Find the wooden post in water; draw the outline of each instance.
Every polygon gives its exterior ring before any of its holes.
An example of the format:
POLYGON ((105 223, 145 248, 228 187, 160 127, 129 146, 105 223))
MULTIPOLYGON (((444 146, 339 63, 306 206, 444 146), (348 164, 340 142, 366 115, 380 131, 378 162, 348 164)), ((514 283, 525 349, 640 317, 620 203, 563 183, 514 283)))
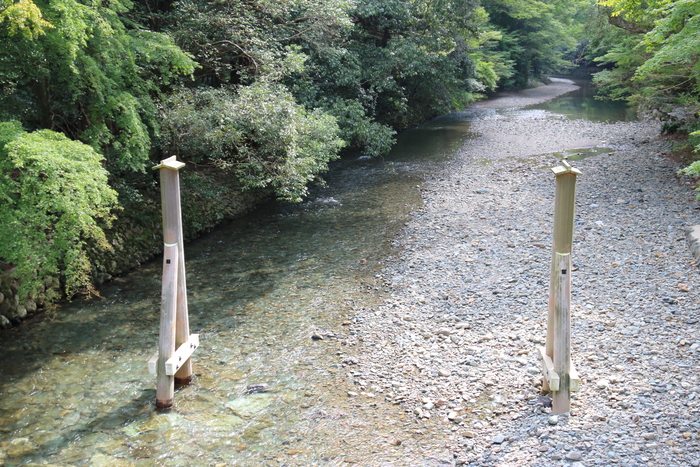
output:
POLYGON ((165 243, 164 251, 161 304, 159 338, 159 349, 157 361, 157 376, 156 405, 159 409, 173 406, 174 392, 174 376, 168 375, 165 369, 166 362, 173 357, 176 347, 176 325, 177 291, 178 259, 178 245, 165 243))
POLYGON ((547 335, 545 348, 539 349, 544 375, 543 390, 553 391, 552 413, 563 413, 570 410, 570 392, 578 390, 579 378, 571 362, 570 353, 571 334, 570 323, 571 260, 573 236, 576 178, 581 172, 573 167, 566 161, 562 161, 562 165, 551 169, 556 174, 553 244, 549 297, 547 335))
POLYGON ((161 309, 161 319, 159 343, 159 353, 149 360, 149 371, 158 375, 156 405, 161 408, 169 407, 173 405, 174 384, 182 385, 189 384, 192 379, 192 366, 190 357, 199 344, 199 335, 189 335, 189 327, 187 297, 180 196, 179 175, 177 171, 186 165, 178 161, 174 156, 162 161, 156 168, 160 170, 164 248, 163 291, 161 309))

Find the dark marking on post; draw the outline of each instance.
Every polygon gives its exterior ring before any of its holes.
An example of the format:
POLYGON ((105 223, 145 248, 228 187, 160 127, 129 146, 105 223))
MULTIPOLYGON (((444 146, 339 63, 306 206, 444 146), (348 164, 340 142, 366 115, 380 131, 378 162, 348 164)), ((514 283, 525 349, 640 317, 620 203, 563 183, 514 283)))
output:
POLYGON ((169 408, 173 406, 173 399, 171 399, 163 401, 156 399, 156 407, 160 409, 164 409, 169 408))
POLYGON ((192 381, 193 377, 189 376, 184 378, 175 377, 174 380, 175 385, 180 387, 189 385, 192 381))

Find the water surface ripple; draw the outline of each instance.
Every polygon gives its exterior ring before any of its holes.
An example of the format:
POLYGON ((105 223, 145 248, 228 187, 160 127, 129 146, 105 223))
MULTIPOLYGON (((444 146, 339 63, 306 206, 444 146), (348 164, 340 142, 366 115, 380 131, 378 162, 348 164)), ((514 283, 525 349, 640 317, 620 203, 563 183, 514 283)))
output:
POLYGON ((374 282, 396 232, 421 201, 419 187, 425 173, 452 156, 468 133, 475 111, 452 114, 401 134, 393 152, 379 161, 353 153, 333 165, 325 188, 314 188, 308 200, 298 205, 272 203, 185 246, 191 331, 200 334, 202 344, 193 357, 195 376, 193 384, 176 392, 175 408, 166 412, 154 409, 155 379, 147 372, 146 361, 156 349, 159 315, 161 263, 158 259, 101 288, 101 297, 61 305, 54 318, 44 318, 2 334, 0 373, 0 453, 6 465, 34 463, 105 465, 256 465, 282 457, 308 464, 345 456, 341 438, 360 446, 362 434, 348 424, 348 433, 325 433, 326 440, 312 446, 328 415, 323 408, 347 406, 340 354, 352 355, 356 344, 341 323, 352 318, 357 307, 371 307, 380 294, 374 282), (249 393, 249 385, 265 384, 265 392, 249 393), (324 336, 324 340, 311 340, 312 333, 324 336))

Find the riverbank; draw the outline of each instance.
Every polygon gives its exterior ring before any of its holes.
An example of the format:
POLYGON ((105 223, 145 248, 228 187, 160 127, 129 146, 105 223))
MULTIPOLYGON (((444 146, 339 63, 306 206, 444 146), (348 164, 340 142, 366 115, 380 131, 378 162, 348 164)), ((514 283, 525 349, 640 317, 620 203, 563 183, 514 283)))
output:
MULTIPOLYGON (((92 285, 97 287, 142 265, 163 252, 160 191, 157 185, 121 188, 120 199, 121 207, 114 212, 115 219, 110 228, 104 228, 108 248, 90 244, 86 248, 91 267, 92 285)), ((182 193, 181 200, 184 237, 187 242, 208 232, 225 222, 242 216, 273 197, 272 189, 243 190, 235 178, 223 172, 193 166, 183 170, 180 179, 182 193)), ((20 282, 12 275, 14 267, 0 262, 0 331, 14 327, 25 321, 54 308, 65 299, 61 277, 54 277, 45 271, 36 271, 44 283, 36 295, 21 299, 20 282)))
MULTIPOLYGON (((162 237, 160 195, 157 185, 139 184, 132 186, 125 184, 119 187, 121 207, 114 213, 116 219, 110 228, 104 229, 109 249, 89 244, 86 249, 92 270, 92 286, 99 286, 142 265, 162 252, 162 237)), ((223 171, 191 166, 181 172, 182 205, 184 237, 188 242, 226 222, 242 216, 273 197, 272 189, 243 190, 235 178, 223 171)), ((12 273, 13 266, 0 263, 0 330, 8 329, 56 307, 64 297, 64 288, 61 284, 61 277, 54 277, 43 271, 36 271, 44 283, 36 295, 21 298, 20 285, 12 273)), ((545 96, 551 97, 555 93, 564 93, 576 88, 569 83, 555 78, 550 86, 529 89, 517 94, 521 100, 526 98, 530 104, 543 100, 538 94, 547 89, 545 96)), ((505 92, 486 106, 507 103, 507 97, 515 94, 505 92)), ((475 107, 485 105, 478 102, 475 107)))
MULTIPOLYGON (((669 158, 669 143, 660 139, 657 122, 593 123, 520 107, 558 94, 567 84, 559 81, 552 85, 476 104, 480 108, 503 110, 472 124, 479 137, 466 142, 456 159, 423 187, 424 204, 394 242, 399 254, 390 260, 381 277, 391 296, 376 310, 358 309, 352 327, 361 343, 356 365, 347 365, 348 397, 399 404, 421 424, 444 428, 440 451, 410 455, 412 465, 537 466, 565 465, 696 466, 700 464, 700 380, 695 370, 700 362, 700 274, 686 244, 684 227, 700 223, 698 204, 688 182, 675 178, 680 165, 669 158), (594 146, 602 154, 571 162, 584 173, 579 178, 574 246, 572 357, 582 380, 569 414, 554 416, 539 392, 541 376, 535 348, 544 343, 550 265, 554 178, 548 168, 557 165, 557 151, 585 157, 594 146)), ((411 453, 421 435, 414 429, 399 434, 401 449, 411 453)))

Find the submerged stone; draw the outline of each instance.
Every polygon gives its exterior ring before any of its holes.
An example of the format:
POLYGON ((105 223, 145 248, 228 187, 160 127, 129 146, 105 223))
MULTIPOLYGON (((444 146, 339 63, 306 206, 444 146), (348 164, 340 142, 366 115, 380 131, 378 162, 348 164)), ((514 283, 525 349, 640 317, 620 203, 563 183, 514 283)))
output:
POLYGON ((7 457, 13 459, 22 457, 30 454, 37 450, 37 446, 33 443, 27 438, 17 438, 11 442, 9 447, 7 448, 6 453, 7 457))
POLYGON ((194 414, 186 416, 185 418, 190 421, 203 426, 212 431, 218 432, 223 431, 227 431, 234 427, 244 424, 245 422, 242 418, 234 414, 206 413, 199 414, 194 414))
POLYGON ((165 414, 153 413, 151 416, 135 422, 129 425, 124 427, 122 431, 127 435, 131 437, 144 433, 154 431, 161 431, 166 429, 173 425, 177 425, 182 418, 181 415, 174 413, 165 414))
POLYGON ((267 393, 256 393, 234 399, 226 403, 225 406, 231 410, 236 415, 242 418, 250 418, 262 411, 272 404, 274 400, 273 394, 267 393))

